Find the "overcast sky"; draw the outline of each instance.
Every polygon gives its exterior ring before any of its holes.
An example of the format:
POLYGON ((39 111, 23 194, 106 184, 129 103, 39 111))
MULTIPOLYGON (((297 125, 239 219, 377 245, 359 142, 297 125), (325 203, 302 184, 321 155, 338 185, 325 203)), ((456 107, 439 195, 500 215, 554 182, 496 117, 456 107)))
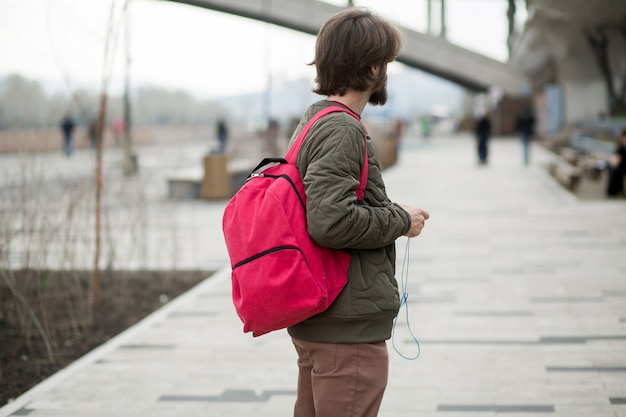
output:
MULTIPOLYGON (((269 71, 275 77, 313 77, 313 69, 306 65, 313 57, 314 37, 252 20, 172 2, 152 0, 130 0, 129 11, 130 79, 133 84, 149 85, 172 89, 184 89, 197 96, 204 98, 262 90, 266 88, 269 71)), ((73 87, 87 85, 98 88, 103 74, 110 71, 112 79, 110 90, 115 91, 121 89, 124 72, 124 50, 125 46, 123 0, 0 0, 0 74, 17 73, 44 82, 47 87, 62 88, 68 83, 73 87), (110 43, 110 68, 104 67, 107 26, 112 10, 114 39, 110 43)), ((507 33, 507 0, 446 0, 447 37, 452 42, 502 61, 507 57, 506 41, 507 33)), ((355 0, 356 5, 368 7, 403 26, 425 32, 427 25, 427 0, 355 0)), ((439 31, 439 0, 432 0, 434 31, 439 31)), ((525 17, 523 2, 518 0, 518 18, 521 23, 525 17)), ((334 4, 345 4, 347 1, 327 0, 334 4)))

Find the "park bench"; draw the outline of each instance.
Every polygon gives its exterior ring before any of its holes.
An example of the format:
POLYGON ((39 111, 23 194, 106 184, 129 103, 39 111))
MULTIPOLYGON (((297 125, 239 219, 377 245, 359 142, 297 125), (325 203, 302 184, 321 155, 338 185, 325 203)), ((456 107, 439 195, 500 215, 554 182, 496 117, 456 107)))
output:
POLYGON ((554 178, 566 188, 571 191, 574 192, 580 183, 582 175, 581 169, 578 167, 573 165, 562 157, 560 156, 551 161, 548 165, 548 171, 554 178))
POLYGON ((592 180, 599 180, 602 176, 602 172, 606 170, 607 168, 610 155, 604 152, 600 151, 590 150, 581 158, 580 165, 586 177, 592 180))
POLYGON ((570 147, 562 147, 558 152, 561 157, 566 161, 572 165, 578 166, 580 160, 583 154, 579 151, 570 147))
POLYGON ((602 172, 606 169, 609 159, 615 148, 615 144, 612 138, 617 138, 624 122, 616 120, 605 120, 603 121, 590 121, 582 124, 570 135, 569 147, 579 152, 582 156, 578 164, 584 172, 585 176, 593 180, 599 180, 602 176, 602 172))
POLYGON ((168 185, 168 197, 171 199, 191 199, 200 197, 200 187, 203 175, 201 167, 189 167, 191 168, 181 169, 170 174, 167 179, 168 185))
POLYGON ((231 197, 245 182, 249 174, 256 165, 255 161, 244 159, 238 159, 226 160, 224 168, 224 160, 221 165, 212 164, 205 159, 204 166, 190 167, 172 172, 167 178, 168 186, 168 197, 171 199, 196 199, 200 198, 209 199, 226 199, 231 197))
POLYGON ((592 180, 599 180, 602 176, 602 172, 606 169, 610 155, 601 150, 590 149, 582 150, 569 147, 562 147, 556 151, 565 161, 574 166, 580 168, 581 174, 582 175, 592 180))

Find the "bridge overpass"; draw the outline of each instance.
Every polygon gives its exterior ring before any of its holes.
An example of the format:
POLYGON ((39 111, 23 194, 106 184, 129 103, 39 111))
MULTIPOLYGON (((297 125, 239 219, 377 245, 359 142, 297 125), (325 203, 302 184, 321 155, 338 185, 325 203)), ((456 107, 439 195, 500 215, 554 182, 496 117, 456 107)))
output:
MULTIPOLYGON (((419 69, 455 83, 473 92, 483 92, 496 85, 510 95, 519 95, 524 89, 527 83, 527 78, 519 69, 507 63, 503 63, 453 44, 442 38, 424 34, 410 29, 399 27, 404 34, 405 42, 397 61, 411 67, 419 69)), ((323 23, 328 17, 338 12, 344 8, 316 0, 167 0, 222 12, 269 23, 313 35, 317 34, 323 23)))

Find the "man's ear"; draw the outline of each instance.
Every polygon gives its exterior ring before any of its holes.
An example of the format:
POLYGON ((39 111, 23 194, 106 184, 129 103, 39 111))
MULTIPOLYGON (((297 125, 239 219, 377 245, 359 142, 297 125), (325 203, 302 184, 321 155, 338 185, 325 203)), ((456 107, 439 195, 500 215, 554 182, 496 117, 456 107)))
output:
POLYGON ((378 77, 386 74, 387 69, 387 65, 386 63, 382 65, 375 65, 370 67, 370 70, 372 74, 376 77, 378 77))

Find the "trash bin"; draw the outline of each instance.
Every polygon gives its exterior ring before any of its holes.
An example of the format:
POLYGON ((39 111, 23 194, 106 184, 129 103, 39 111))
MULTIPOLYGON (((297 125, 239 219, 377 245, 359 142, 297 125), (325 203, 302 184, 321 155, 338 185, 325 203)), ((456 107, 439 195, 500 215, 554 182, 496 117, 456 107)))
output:
POLYGON ((223 199, 231 197, 231 191, 230 186, 231 182, 228 170, 228 159, 226 155, 222 154, 209 154, 203 158, 204 174, 200 189, 200 197, 204 199, 223 199))
POLYGON ((398 155, 398 141, 394 136, 388 135, 378 140, 376 144, 379 158, 381 165, 383 169, 394 165, 397 163, 398 155))

